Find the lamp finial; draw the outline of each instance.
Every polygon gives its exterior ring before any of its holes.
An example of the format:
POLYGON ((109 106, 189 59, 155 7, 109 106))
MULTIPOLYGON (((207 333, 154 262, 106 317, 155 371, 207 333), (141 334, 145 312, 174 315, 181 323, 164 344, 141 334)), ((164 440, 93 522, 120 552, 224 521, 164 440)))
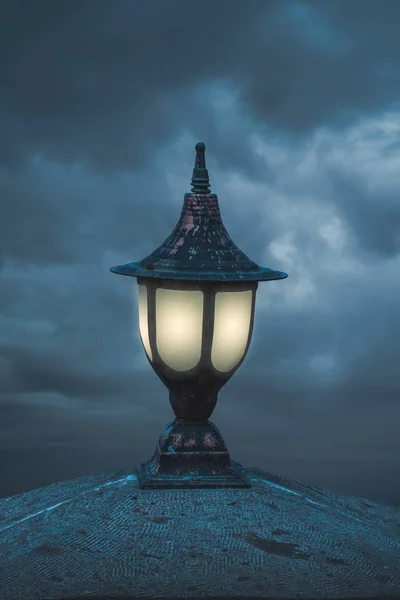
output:
POLYGON ((205 144, 202 142, 198 142, 195 147, 196 153, 195 165, 193 170, 193 174, 191 182, 192 186, 191 191, 197 194, 210 194, 210 187, 208 171, 205 164, 205 144))

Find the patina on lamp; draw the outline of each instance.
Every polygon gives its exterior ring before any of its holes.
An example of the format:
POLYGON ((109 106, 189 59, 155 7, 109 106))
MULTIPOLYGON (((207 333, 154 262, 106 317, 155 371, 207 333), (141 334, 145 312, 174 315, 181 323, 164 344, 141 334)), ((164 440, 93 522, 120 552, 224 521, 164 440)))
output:
POLYGON ((254 319, 255 299, 258 282, 287 278, 286 273, 259 266, 248 258, 233 242, 222 222, 217 195, 210 192, 210 184, 205 162, 205 144, 197 143, 191 193, 185 194, 181 216, 170 236, 152 254, 140 261, 110 268, 113 273, 137 277, 139 293, 139 327, 141 339, 148 359, 155 372, 168 389, 170 402, 176 418, 165 428, 152 458, 146 463, 139 465, 138 474, 141 489, 178 488, 202 488, 251 487, 243 467, 231 459, 221 433, 209 419, 215 407, 219 391, 243 362, 250 344, 254 319))

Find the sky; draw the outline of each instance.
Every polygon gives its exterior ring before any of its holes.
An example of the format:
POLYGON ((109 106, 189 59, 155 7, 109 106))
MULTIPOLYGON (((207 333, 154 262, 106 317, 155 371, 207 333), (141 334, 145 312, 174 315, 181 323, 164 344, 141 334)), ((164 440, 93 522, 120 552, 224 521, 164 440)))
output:
POLYGON ((233 240, 254 262, 289 273, 288 280, 259 283, 252 342, 246 360, 222 390, 211 420, 221 429, 234 461, 336 491, 400 506, 400 76, 399 0, 309 0, 230 0, 228 10, 225 2, 189 0, 84 0, 0 0, 0 497, 8 496, 81 475, 133 467, 151 457, 164 426, 173 419, 167 391, 146 360, 138 332, 136 279, 110 274, 110 266, 143 259, 168 237, 179 218, 184 196, 190 189, 196 142, 204 141, 212 192, 218 194, 223 221, 233 240))

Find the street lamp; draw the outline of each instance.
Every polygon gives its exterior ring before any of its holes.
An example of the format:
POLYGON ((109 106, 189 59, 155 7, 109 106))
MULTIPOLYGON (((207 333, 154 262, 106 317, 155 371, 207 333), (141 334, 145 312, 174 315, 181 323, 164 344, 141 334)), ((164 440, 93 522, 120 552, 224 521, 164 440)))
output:
POLYGON ((139 331, 146 355, 155 372, 168 389, 170 402, 176 418, 164 429, 152 458, 146 463, 139 465, 138 474, 139 484, 142 489, 167 488, 219 488, 251 486, 241 465, 232 461, 222 436, 218 429, 209 419, 216 405, 218 393, 242 363, 248 350, 252 334, 256 292, 259 281, 286 279, 286 273, 259 266, 248 258, 232 241, 222 222, 217 195, 210 193, 209 177, 205 164, 205 145, 198 142, 192 180, 192 192, 185 195, 180 219, 169 237, 152 254, 140 261, 110 268, 113 273, 137 277, 139 296, 139 331))

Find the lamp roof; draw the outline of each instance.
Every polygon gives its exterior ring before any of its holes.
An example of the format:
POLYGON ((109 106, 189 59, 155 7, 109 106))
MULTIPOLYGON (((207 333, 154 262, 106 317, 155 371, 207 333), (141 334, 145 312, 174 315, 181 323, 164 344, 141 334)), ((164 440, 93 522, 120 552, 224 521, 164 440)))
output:
POLYGON ((191 193, 186 193, 179 221, 168 238, 148 256, 139 262, 134 262, 110 268, 112 272, 123 275, 139 277, 193 281, 261 281, 283 279, 287 277, 286 273, 258 265, 247 257, 231 239, 222 221, 217 195, 210 192, 209 176, 205 163, 205 145, 200 142, 196 145, 196 156, 191 183, 191 193))

